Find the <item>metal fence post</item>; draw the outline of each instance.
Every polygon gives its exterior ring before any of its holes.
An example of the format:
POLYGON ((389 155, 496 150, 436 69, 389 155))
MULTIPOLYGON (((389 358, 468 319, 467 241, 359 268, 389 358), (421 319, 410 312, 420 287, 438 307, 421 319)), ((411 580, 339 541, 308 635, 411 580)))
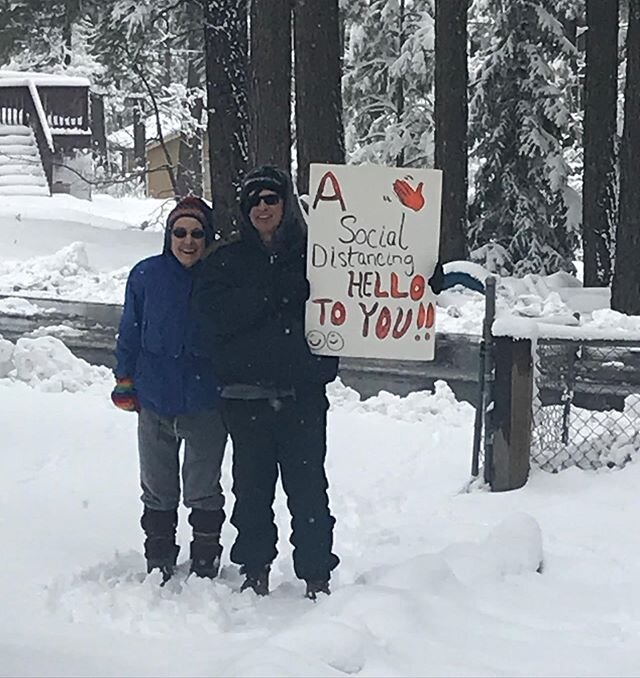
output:
POLYGON ((484 447, 485 455, 484 476, 485 482, 490 482, 489 472, 487 464, 487 449, 491 456, 492 428, 489 421, 492 402, 493 348, 492 326, 495 316, 496 279, 491 276, 485 282, 485 316, 483 326, 483 336, 480 346, 479 372, 478 377, 479 386, 475 417, 471 472, 473 477, 479 476, 481 446, 484 447))

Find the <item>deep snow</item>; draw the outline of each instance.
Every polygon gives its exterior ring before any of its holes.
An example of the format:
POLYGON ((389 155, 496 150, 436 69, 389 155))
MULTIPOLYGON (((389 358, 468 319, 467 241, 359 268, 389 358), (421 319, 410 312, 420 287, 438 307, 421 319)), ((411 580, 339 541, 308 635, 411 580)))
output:
MULTIPOLYGON (((118 411, 110 404, 111 373, 74 358, 60 341, 44 333, 12 343, 0 339, 0 480, 0 541, 4 555, 0 578, 0 675, 430 676, 567 676, 640 675, 640 541, 637 537, 639 464, 637 457, 620 470, 581 471, 573 467, 554 476, 535 469, 522 490, 496 495, 468 482, 474 408, 458 401, 442 381, 432 393, 415 393, 403 398, 384 393, 366 401, 338 382, 330 387, 328 468, 332 509, 337 519, 335 548, 343 560, 332 582, 333 594, 315 604, 303 599, 303 585, 293 577, 288 541, 288 515, 281 491, 276 504, 281 553, 273 569, 273 594, 266 599, 237 593, 241 577, 227 559, 235 530, 225 524, 223 572, 215 582, 179 576, 162 590, 155 575, 144 578, 134 415, 118 411)), ((161 220, 142 231, 139 225, 163 207, 156 201, 97 199, 91 204, 62 196, 0 204, 0 293, 120 302, 128 266, 159 249, 161 220)), ((568 279, 531 277, 522 281, 503 281, 499 297, 505 308, 518 308, 522 318, 568 318, 577 305, 587 315, 603 306, 568 279)), ((441 295, 438 329, 480 332, 483 296, 456 290, 441 295)), ((23 299, 0 300, 0 312, 30 314, 31 306, 23 299)), ((180 539, 184 569, 189 540, 185 511, 181 511, 180 539)), ((229 453, 223 471, 228 510, 232 507, 229 453)), ((599 312, 591 322, 626 327, 622 319, 599 312)))
MULTIPOLYGON (((364 676, 491 675, 637 675, 640 667, 640 582, 640 547, 636 533, 640 465, 634 461, 623 470, 594 473, 569 470, 555 476, 537 471, 521 491, 494 495, 478 488, 466 493, 473 412, 440 382, 435 393, 417 393, 404 398, 384 394, 364 402, 338 382, 331 387, 328 467, 332 507, 337 519, 336 548, 343 560, 333 580, 333 595, 314 604, 303 598, 303 585, 293 577, 288 542, 288 516, 281 492, 276 500, 282 550, 274 568, 272 594, 267 600, 236 592, 241 579, 227 557, 235 531, 227 524, 222 535, 226 551, 221 579, 211 582, 180 576, 162 590, 155 575, 143 578, 134 417, 109 405, 110 374, 74 359, 55 339, 19 341, 22 364, 27 354, 37 369, 0 380, 0 405, 4 453, 0 457, 0 541, 6 550, 0 582, 2 675, 140 675, 307 676, 356 674, 364 676), (52 377, 66 373, 66 390, 52 377)), ((185 562, 189 536, 183 512, 179 537, 185 562)), ((224 474, 228 510, 232 505, 228 454, 224 474)))

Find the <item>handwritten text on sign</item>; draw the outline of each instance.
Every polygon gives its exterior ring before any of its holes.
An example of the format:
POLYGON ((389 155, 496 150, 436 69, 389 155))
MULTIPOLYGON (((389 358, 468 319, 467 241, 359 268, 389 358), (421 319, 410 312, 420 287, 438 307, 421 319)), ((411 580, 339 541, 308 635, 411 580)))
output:
POLYGON ((427 281, 434 269, 438 249, 441 193, 441 171, 402 169, 373 166, 311 165, 308 264, 311 293, 306 315, 307 341, 315 354, 423 360, 433 359, 435 301, 427 281))

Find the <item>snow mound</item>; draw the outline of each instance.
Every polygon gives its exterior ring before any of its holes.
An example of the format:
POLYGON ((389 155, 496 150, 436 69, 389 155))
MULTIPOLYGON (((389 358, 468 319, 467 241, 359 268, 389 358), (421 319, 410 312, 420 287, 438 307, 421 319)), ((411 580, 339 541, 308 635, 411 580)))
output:
POLYGON ((605 330, 609 330, 614 327, 618 332, 631 334, 634 338, 640 335, 640 316, 631 316, 609 309, 601 309, 593 312, 589 325, 594 328, 605 330))
POLYGON ((442 555, 457 577, 469 585, 485 580, 501 579, 507 576, 517 576, 527 573, 542 571, 543 561, 542 529, 534 518, 525 513, 515 513, 493 528, 485 540, 475 544, 456 543, 446 548, 442 555))
POLYGON ((9 298, 0 299, 0 314, 4 314, 12 316, 30 317, 45 312, 50 312, 50 309, 40 309, 35 305, 25 299, 16 297, 7 297, 9 298))
POLYGON ((414 591, 437 596, 465 597, 466 586, 474 586, 482 581, 496 581, 508 576, 517 576, 528 573, 541 571, 543 559, 542 534, 540 527, 535 519, 525 513, 515 513, 493 528, 484 540, 477 542, 458 542, 448 546, 438 554, 423 554, 394 566, 379 569, 360 578, 360 583, 373 584, 410 592, 414 591))
POLYGON ((59 392, 63 391, 76 392, 86 390, 97 385, 104 386, 105 381, 112 378, 111 371, 105 367, 93 366, 73 354, 60 339, 48 335, 32 338, 24 337, 17 340, 16 345, 0 336, 0 377, 23 382, 36 389, 48 392, 59 392))
POLYGON ((433 417, 440 417, 445 419, 450 423, 460 422, 460 414, 468 414, 473 407, 467 403, 458 401, 453 392, 446 382, 441 380, 436 381, 434 385, 434 391, 423 391, 413 392, 404 397, 384 391, 375 396, 362 401, 359 393, 350 387, 344 385, 339 377, 327 387, 328 396, 333 408, 340 408, 346 411, 364 413, 376 413, 396 420, 410 422, 424 422, 433 417))
POLYGON ((6 377, 14 369, 14 365, 12 359, 15 347, 13 343, 5 339, 0 334, 0 379, 6 377))
POLYGON ((129 271, 128 267, 107 273, 95 271, 90 264, 86 244, 81 242, 74 242, 51 255, 36 257, 23 261, 8 261, 0 262, 0 293, 26 292, 43 296, 70 299, 112 302, 115 298, 120 301, 124 298, 124 290, 129 271))

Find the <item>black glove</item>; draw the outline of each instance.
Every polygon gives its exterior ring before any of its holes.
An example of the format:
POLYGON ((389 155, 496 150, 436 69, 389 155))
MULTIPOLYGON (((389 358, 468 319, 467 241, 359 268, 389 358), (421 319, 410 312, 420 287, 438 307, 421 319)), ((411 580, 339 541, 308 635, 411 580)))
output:
POLYGON ((444 271, 441 263, 437 262, 432 275, 428 281, 430 287, 434 294, 438 295, 443 291, 444 285, 444 271))

